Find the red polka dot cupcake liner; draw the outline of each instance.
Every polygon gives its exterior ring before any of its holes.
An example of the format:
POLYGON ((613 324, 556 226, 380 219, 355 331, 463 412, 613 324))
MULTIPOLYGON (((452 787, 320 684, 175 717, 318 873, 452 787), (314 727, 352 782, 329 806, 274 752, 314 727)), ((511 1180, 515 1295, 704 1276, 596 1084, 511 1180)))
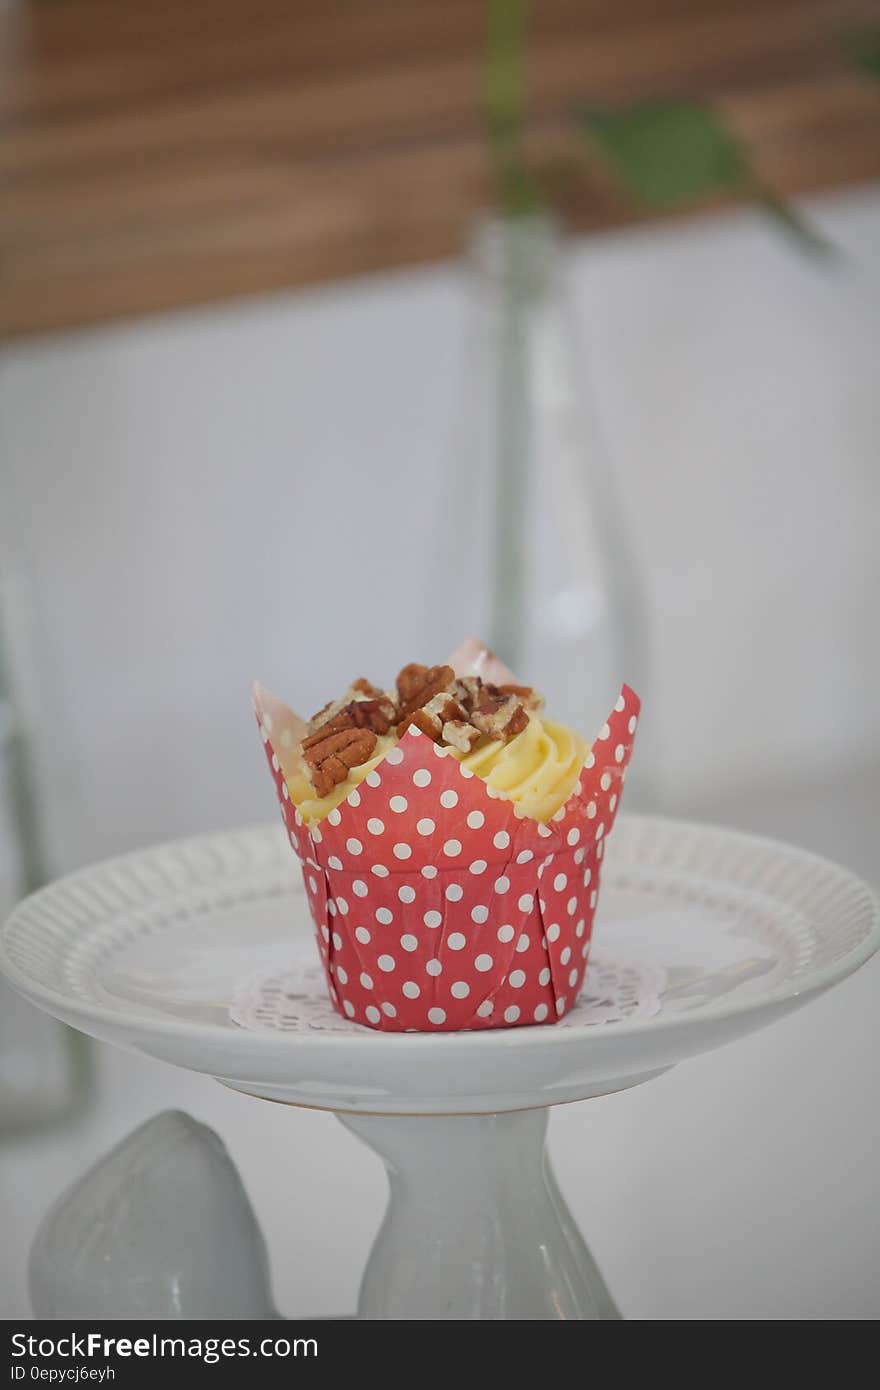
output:
POLYGON ((290 798, 285 772, 305 728, 301 719, 258 685, 254 688, 255 709, 289 841, 299 859, 331 1001, 339 1013, 363 1025, 386 1031, 447 1031, 554 1023, 572 1008, 584 980, 598 895, 604 845, 615 819, 638 720, 640 700, 626 685, 593 744, 572 795, 547 824, 537 823, 413 726, 336 809, 317 825, 307 827, 290 798))

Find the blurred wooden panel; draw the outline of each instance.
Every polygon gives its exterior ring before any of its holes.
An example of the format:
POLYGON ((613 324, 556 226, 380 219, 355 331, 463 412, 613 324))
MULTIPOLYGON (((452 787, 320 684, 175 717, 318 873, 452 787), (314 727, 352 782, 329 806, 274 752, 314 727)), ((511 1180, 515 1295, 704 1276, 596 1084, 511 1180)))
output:
MULTIPOLYGON (((489 184, 480 124, 480 67, 485 19, 483 0, 34 0, 0 11, 0 334, 12 336, 429 260, 458 251, 472 215, 489 201, 489 184)), ((840 32, 880 18, 879 5, 862 0, 588 0, 534 0, 528 65, 530 138, 537 159, 554 168, 576 153, 566 116, 576 101, 612 102, 659 94, 713 96, 755 150, 760 173, 782 191, 796 194, 880 177, 880 88, 846 69, 840 54, 840 32)), ((580 228, 616 226, 640 216, 604 171, 587 165, 566 198, 569 217, 580 228)))

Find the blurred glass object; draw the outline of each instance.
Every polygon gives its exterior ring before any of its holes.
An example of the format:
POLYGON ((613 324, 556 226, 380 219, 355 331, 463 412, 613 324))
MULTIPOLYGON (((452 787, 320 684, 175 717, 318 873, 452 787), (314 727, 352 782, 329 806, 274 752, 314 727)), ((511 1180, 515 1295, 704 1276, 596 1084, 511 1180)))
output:
POLYGON ((36 1236, 30 1257, 29 1282, 34 1313, 38 1319, 278 1319, 272 1300, 265 1242, 239 1174, 217 1134, 180 1111, 164 1111, 137 1128, 66 1190, 50 1208, 36 1236))
MULTIPOLYGON (((86 1043, 64 1026, 27 1003, 0 981, 0 1136, 37 1128, 66 1119, 84 1100, 88 1072, 86 1043)), ((5 917, 19 897, 38 888, 47 877, 31 776, 29 770, 25 729, 14 701, 7 656, 0 631, 0 921, 5 917)))
MULTIPOLYGON (((488 218, 475 231, 468 264, 470 298, 474 319, 466 388, 470 395, 458 533, 486 552, 490 644, 517 674, 543 691, 553 715, 591 736, 604 720, 624 680, 645 696, 649 653, 641 589, 578 343, 561 239, 552 215, 537 212, 488 218)), ((642 746, 627 798, 629 807, 653 800, 653 785, 642 746)))

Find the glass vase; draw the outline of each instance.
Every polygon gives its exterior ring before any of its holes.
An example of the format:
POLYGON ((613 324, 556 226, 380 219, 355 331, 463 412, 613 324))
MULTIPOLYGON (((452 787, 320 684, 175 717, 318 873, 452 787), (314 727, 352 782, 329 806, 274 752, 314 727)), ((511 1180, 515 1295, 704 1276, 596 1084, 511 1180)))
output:
MULTIPOLYGON (((459 483, 459 542, 481 557, 482 572, 478 577, 490 644, 518 675, 541 689, 554 716, 591 736, 604 721, 624 680, 646 697, 648 653, 641 589, 613 477, 587 384, 587 373, 580 352, 562 242, 555 220, 547 214, 488 218, 476 228, 467 263, 470 334, 466 378, 466 437, 459 483)), ((653 801, 654 793, 641 746, 627 799, 629 807, 653 801)))

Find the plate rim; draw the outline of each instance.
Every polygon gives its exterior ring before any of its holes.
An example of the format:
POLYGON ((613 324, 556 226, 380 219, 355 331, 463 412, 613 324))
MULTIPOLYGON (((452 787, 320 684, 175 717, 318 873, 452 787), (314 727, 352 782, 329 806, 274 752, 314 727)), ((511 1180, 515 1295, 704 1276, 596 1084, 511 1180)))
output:
POLYGON ((347 1047, 369 1037, 371 1047, 398 1048, 404 1038, 409 1046, 447 1051, 466 1043, 487 1049, 537 1045, 585 1046, 590 1036, 624 1038, 648 1033, 684 1031, 752 1014, 758 1020, 778 1005, 802 1002, 844 980, 866 963, 880 949, 880 896, 860 875, 826 856, 779 839, 708 822, 663 815, 622 813, 620 821, 636 830, 655 826, 701 835, 718 834, 743 846, 781 853, 787 858, 831 870, 842 882, 865 895, 865 938, 841 959, 805 975, 796 989, 782 984, 757 999, 705 1005, 683 1013, 664 1013, 612 1023, 596 1029, 557 1028, 551 1024, 530 1024, 504 1028, 427 1032, 400 1032, 362 1027, 355 1033, 281 1033, 175 1018, 140 1016, 129 1022, 122 1011, 96 1002, 89 1004, 35 981, 13 962, 7 950, 7 935, 23 911, 59 889, 93 875, 174 850, 186 850, 248 836, 276 836, 284 844, 283 829, 266 820, 230 829, 171 839, 93 862, 62 875, 17 902, 0 929, 0 973, 20 995, 53 1016, 105 1024, 116 1032, 181 1038, 228 1046, 232 1039, 251 1053, 267 1053, 297 1045, 315 1049, 347 1047))

